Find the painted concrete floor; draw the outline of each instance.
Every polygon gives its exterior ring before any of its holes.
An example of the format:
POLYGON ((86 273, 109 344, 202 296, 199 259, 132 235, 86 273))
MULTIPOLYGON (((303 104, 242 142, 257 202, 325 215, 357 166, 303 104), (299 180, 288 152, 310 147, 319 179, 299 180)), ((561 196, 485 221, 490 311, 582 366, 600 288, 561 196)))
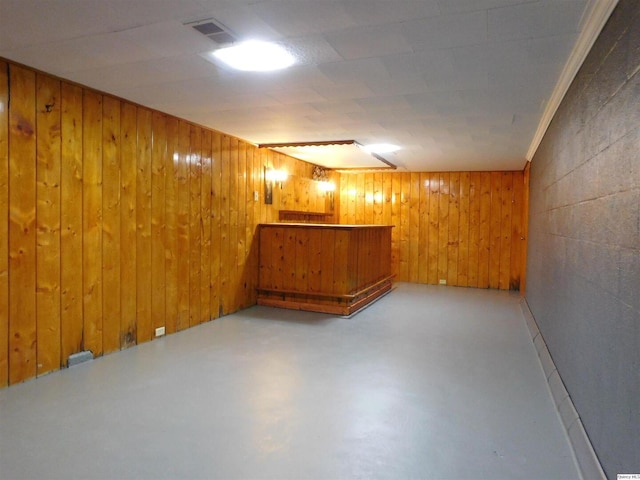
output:
POLYGON ((505 292, 397 283, 397 289, 349 320, 322 314, 257 307, 124 351, 0 391, 0 479, 336 479, 340 478, 435 479, 576 479, 580 478, 519 307, 519 295, 505 292))

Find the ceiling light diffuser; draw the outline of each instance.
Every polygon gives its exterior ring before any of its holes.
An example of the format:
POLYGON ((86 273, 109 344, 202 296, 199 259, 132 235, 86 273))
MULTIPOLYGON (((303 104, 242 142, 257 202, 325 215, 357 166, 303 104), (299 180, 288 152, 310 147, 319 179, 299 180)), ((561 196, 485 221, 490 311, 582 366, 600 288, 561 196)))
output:
POLYGON ((370 153, 382 154, 387 153, 392 153, 397 151, 402 148, 394 144, 382 143, 377 144, 371 144, 361 147, 366 151, 370 153))
POLYGON ((248 41, 229 47, 220 49, 213 52, 214 56, 233 68, 244 71, 269 71, 281 69, 291 66, 295 61, 294 57, 284 48, 276 44, 259 41, 248 41))

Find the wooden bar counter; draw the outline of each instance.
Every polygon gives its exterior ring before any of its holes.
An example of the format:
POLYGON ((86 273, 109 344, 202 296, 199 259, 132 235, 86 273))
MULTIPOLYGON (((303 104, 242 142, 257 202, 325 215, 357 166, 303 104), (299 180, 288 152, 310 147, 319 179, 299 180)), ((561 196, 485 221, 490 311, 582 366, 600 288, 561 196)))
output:
POLYGON ((263 305, 344 315, 351 315, 391 289, 393 276, 391 272, 391 226, 290 223, 260 224, 260 248, 258 304, 263 305))

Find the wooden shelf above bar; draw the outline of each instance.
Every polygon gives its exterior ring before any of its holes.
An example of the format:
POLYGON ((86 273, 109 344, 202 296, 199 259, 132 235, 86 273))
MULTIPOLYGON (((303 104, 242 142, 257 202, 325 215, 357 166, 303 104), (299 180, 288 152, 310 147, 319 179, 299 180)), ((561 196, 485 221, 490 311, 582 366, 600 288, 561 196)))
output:
POLYGON ((322 312, 343 315, 351 315, 391 289, 392 285, 391 260, 391 226, 290 223, 260 224, 260 251, 258 304, 278 307, 322 312))
POLYGON ((334 213, 314 212, 310 212, 291 210, 279 210, 279 222, 295 222, 318 223, 325 223, 334 219, 334 213))

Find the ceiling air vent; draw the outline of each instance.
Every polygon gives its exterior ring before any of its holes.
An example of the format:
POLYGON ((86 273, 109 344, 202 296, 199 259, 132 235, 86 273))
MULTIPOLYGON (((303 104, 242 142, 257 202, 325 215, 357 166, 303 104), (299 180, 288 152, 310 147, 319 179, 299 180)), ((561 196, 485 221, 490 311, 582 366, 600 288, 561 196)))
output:
POLYGON ((237 40, 231 33, 218 23, 214 22, 213 19, 206 19, 188 23, 184 25, 190 26, 217 44, 222 45, 233 43, 237 40))

